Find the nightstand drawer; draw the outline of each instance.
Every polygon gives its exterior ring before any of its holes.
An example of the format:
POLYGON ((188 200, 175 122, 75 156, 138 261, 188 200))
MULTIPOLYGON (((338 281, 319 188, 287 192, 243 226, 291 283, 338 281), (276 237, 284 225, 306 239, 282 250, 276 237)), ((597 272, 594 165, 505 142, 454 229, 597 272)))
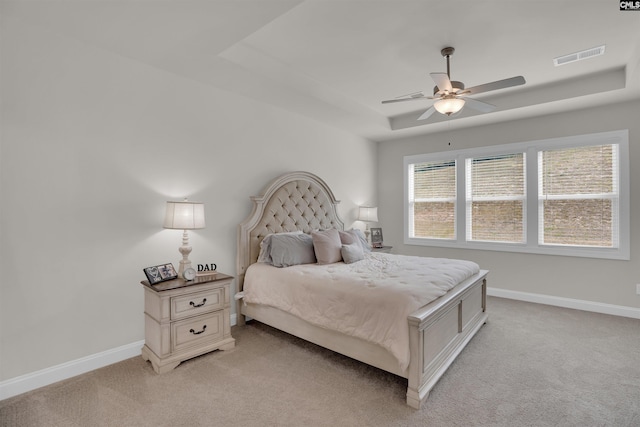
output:
POLYGON ((178 351, 186 347, 197 345, 201 345, 205 341, 214 341, 222 339, 224 332, 224 311, 218 311, 216 312, 177 322, 171 324, 172 346, 172 351, 178 351))
POLYGON ((197 315, 224 308, 224 287, 209 290, 171 298, 171 319, 176 320, 197 315))

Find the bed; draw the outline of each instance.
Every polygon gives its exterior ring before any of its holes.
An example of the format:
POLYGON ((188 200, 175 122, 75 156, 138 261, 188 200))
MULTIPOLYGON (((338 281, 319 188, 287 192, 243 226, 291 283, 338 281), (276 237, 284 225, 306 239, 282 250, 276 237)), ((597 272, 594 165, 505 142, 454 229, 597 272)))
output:
POLYGON ((238 324, 242 325, 247 317, 360 361, 408 379, 406 401, 409 406, 419 409, 438 380, 467 344, 487 320, 486 305, 486 271, 467 261, 421 258, 370 252, 356 262, 330 262, 306 263, 279 268, 257 261, 261 254, 261 242, 268 236, 289 234, 305 242, 323 232, 333 235, 338 231, 341 237, 357 236, 357 230, 344 230, 344 225, 337 212, 338 203, 332 191, 322 179, 308 172, 291 172, 277 178, 267 185, 262 195, 251 197, 253 208, 248 218, 239 225, 237 250, 238 324), (373 305, 377 302, 347 302, 339 292, 357 284, 382 292, 376 298, 384 300, 390 309, 376 309, 384 318, 375 320, 375 327, 370 327, 371 313, 364 314, 366 323, 358 324, 358 318, 345 319, 348 309, 339 309, 339 303, 351 304, 354 313, 359 311, 358 305, 373 305), (415 287, 395 297, 388 291, 394 284, 405 287, 412 278, 403 276, 405 269, 414 279, 419 276, 438 285, 436 291, 423 291, 415 287), (380 325, 389 325, 389 330, 383 330, 381 342, 359 331, 369 329, 377 333, 380 325), (430 301, 423 305, 417 297, 407 300, 406 295, 415 291, 430 301), (331 295, 331 289, 337 290, 332 300, 323 307, 321 293, 331 295), (289 297, 286 292, 300 287, 303 293, 289 297), (324 289, 317 295, 313 293, 313 281, 324 289), (391 305, 392 300, 410 304, 404 307, 391 305), (313 300, 312 307, 302 304, 303 299, 313 300), (276 287, 261 288, 263 282, 276 287), (346 284, 338 280, 352 280, 346 284), (296 280, 305 286, 296 286, 296 280))

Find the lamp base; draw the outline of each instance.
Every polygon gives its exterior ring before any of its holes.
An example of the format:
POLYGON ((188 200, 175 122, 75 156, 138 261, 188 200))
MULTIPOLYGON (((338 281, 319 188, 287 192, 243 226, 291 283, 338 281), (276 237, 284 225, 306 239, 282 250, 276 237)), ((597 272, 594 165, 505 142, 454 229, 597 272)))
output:
POLYGON ((179 277, 182 278, 185 270, 192 267, 191 261, 190 260, 184 261, 186 260, 180 260, 179 265, 178 272, 177 272, 179 277))
POLYGON ((182 279, 184 270, 191 267, 191 262, 188 257, 192 250, 192 246, 189 246, 188 238, 188 234, 187 230, 184 230, 183 235, 182 246, 178 250, 182 255, 182 259, 179 263, 178 276, 182 279))

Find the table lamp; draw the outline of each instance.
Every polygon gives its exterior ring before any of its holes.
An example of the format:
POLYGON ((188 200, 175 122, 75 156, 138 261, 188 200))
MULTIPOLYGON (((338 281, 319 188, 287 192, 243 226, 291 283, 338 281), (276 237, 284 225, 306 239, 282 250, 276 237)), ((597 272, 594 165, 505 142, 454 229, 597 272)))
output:
POLYGON ((361 221, 365 222, 366 227, 365 232, 365 236, 368 242, 369 240, 370 231, 368 222, 378 222, 377 211, 378 207, 359 206, 359 215, 357 219, 361 221))
POLYGON ((166 201, 166 213, 163 228, 172 229, 179 229, 183 230, 182 246, 178 249, 182 256, 182 260, 180 260, 178 273, 179 277, 182 277, 184 270, 191 267, 191 262, 188 257, 192 249, 189 245, 188 234, 188 230, 199 229, 205 228, 205 222, 204 203, 196 202, 191 202, 186 200, 180 202, 166 201))

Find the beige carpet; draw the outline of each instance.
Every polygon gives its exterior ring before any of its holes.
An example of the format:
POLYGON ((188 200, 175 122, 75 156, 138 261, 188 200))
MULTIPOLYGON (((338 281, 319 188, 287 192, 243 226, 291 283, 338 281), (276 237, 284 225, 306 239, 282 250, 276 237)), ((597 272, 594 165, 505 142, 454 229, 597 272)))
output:
POLYGON ((11 426, 396 426, 640 426, 640 320, 628 319, 489 297, 489 320, 433 389, 427 402, 419 412, 405 406, 406 380, 346 358, 257 323, 231 329, 237 345, 233 351, 211 353, 184 363, 170 373, 156 376, 149 364, 137 357, 0 402, 0 426, 11 426))

